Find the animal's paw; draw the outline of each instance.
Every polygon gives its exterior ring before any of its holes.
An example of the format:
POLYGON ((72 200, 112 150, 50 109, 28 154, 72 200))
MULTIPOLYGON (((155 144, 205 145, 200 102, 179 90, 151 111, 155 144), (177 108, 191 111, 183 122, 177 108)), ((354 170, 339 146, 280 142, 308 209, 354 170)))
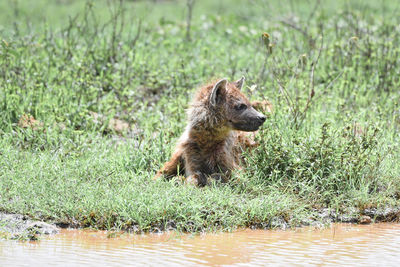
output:
POLYGON ((197 172, 193 174, 188 176, 186 179, 186 184, 197 186, 201 187, 207 185, 208 181, 206 175, 202 174, 204 173, 197 172))
POLYGON ((228 179, 229 175, 222 173, 213 173, 215 174, 211 174, 210 177, 214 180, 219 182, 223 182, 224 183, 228 181, 228 179))

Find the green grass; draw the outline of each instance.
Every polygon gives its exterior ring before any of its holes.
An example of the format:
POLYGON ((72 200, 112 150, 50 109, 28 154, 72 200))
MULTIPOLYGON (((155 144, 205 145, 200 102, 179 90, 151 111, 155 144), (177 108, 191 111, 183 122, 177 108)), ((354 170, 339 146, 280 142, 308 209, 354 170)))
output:
POLYGON ((0 211, 25 214, 38 219, 100 229, 136 228, 144 231, 174 227, 184 231, 223 230, 252 226, 273 227, 274 218, 282 218, 294 226, 314 216, 317 209, 328 208, 344 213, 350 209, 381 208, 398 206, 400 195, 400 95, 399 56, 400 48, 399 17, 394 15, 400 6, 396 2, 356 1, 324 1, 320 6, 311 1, 196 1, 190 31, 191 41, 186 38, 187 9, 185 1, 126 1, 122 7, 115 1, 41 0, 36 2, 15 0, 0 3, 0 211), (235 173, 231 182, 200 188, 182 185, 175 181, 152 181, 151 177, 171 153, 175 142, 185 127, 185 110, 196 87, 215 77, 239 78, 246 75, 246 94, 253 100, 270 99, 275 109, 257 136, 260 145, 255 151, 246 153, 247 168, 235 173), (129 123, 129 128, 120 133, 108 125, 113 117, 129 123), (32 127, 21 127, 20 119, 26 113, 39 121, 32 127), (93 119, 93 112, 104 115, 103 119, 93 119), (260 38, 265 31, 269 34, 268 40, 260 38))

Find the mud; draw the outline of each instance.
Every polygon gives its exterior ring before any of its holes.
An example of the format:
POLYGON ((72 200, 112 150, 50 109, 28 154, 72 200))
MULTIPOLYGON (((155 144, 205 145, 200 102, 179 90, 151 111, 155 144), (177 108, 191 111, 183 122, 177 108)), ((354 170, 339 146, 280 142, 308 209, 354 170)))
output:
MULTIPOLYGON (((283 217, 274 217, 265 222, 252 224, 248 227, 251 229, 279 229, 283 230, 298 227, 310 226, 317 228, 323 228, 327 227, 333 223, 342 223, 365 224, 384 222, 400 222, 400 207, 387 207, 383 208, 372 208, 361 210, 353 208, 349 208, 341 213, 331 209, 312 210, 310 217, 303 221, 294 223, 290 218, 286 219, 283 217)), ((35 240, 42 234, 57 234, 61 228, 82 228, 78 222, 68 223, 56 223, 51 224, 41 221, 33 220, 26 216, 17 214, 10 214, 0 213, 0 233, 2 232, 4 236, 16 239, 20 238, 30 240, 35 240)), ((164 225, 153 225, 149 232, 154 233, 159 233, 167 231, 172 231, 176 230, 175 221, 169 221, 164 225)), ((143 233, 137 225, 133 224, 131 228, 122 230, 133 233, 143 233)), ((196 229, 201 233, 207 229, 196 229)))
POLYGON ((40 235, 45 234, 47 235, 59 233, 59 229, 54 225, 46 223, 41 221, 37 221, 30 219, 26 216, 18 214, 10 214, 0 213, 0 232, 2 232, 4 237, 12 239, 37 240, 40 235))

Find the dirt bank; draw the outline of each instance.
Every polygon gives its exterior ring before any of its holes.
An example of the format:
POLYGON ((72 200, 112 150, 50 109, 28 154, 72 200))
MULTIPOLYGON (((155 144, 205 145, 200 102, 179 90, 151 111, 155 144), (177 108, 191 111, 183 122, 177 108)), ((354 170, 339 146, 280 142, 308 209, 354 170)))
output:
MULTIPOLYGON (((339 212, 329 208, 311 211, 313 215, 297 224, 293 224, 292 220, 281 217, 275 217, 266 222, 250 224, 248 228, 255 229, 289 229, 292 227, 313 226, 318 228, 322 228, 333 223, 346 223, 365 224, 383 222, 395 222, 400 220, 400 207, 387 207, 379 209, 375 208, 360 210, 354 208, 339 212)), ((0 213, 0 238, 23 240, 37 240, 41 234, 55 234, 59 232, 59 227, 66 228, 79 228, 79 224, 51 224, 40 221, 33 220, 26 216, 18 214, 12 214, 0 213)), ((168 225, 156 225, 149 232, 159 232, 175 230, 175 222, 169 222, 168 225)), ((124 230, 137 233, 141 232, 136 226, 131 229, 124 229, 124 230)))
POLYGON ((26 216, 18 214, 12 214, 0 213, 0 237, 13 239, 20 240, 37 240, 40 234, 55 234, 59 232, 59 229, 54 225, 50 224, 40 221, 36 221, 31 219, 26 216))

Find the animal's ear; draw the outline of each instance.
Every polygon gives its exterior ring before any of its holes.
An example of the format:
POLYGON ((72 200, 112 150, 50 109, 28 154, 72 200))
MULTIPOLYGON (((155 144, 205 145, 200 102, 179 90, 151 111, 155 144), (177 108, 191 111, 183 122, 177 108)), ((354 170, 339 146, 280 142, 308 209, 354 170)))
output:
POLYGON ((243 77, 242 75, 241 79, 238 80, 234 82, 235 86, 240 90, 242 89, 245 79, 244 75, 243 77))
POLYGON ((210 101, 211 105, 216 106, 220 101, 222 96, 225 95, 226 87, 227 83, 227 79, 221 79, 215 84, 212 90, 210 97, 210 101))

